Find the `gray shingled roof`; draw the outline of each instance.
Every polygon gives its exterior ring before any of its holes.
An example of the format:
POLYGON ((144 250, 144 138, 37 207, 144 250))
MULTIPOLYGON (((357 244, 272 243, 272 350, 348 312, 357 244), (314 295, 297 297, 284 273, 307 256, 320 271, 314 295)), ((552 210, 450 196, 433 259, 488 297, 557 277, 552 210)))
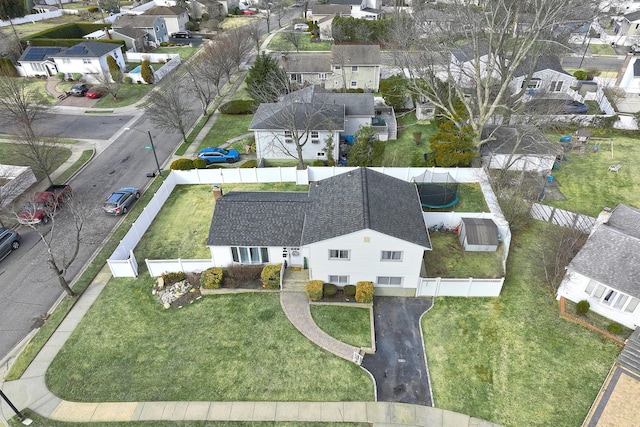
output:
POLYGON ((89 41, 81 42, 73 46, 63 50, 56 54, 50 55, 53 57, 101 57, 108 53, 121 48, 121 44, 99 42, 89 41))
POLYGON ((319 15, 335 15, 350 14, 351 10, 351 5, 338 5, 334 4, 328 5, 322 5, 314 3, 312 9, 313 16, 315 17, 319 15))
POLYGON ((333 5, 361 5, 361 0, 330 0, 330 3, 333 5))
POLYGON ((306 209, 309 204, 308 194, 303 192, 231 192, 224 195, 217 201, 212 219, 207 245, 214 246, 251 246, 255 245, 266 246, 300 246, 302 232, 306 209))
POLYGON ((461 218, 461 221, 464 223, 464 227, 467 243, 471 245, 499 245, 498 236, 499 234, 497 226, 493 220, 480 218, 461 218))
POLYGON ((514 127, 503 127, 487 126, 483 128, 482 136, 483 140, 493 133, 494 140, 489 141, 483 144, 482 149, 483 153, 504 154, 510 154, 514 152, 518 155, 556 155, 562 153, 562 148, 559 144, 553 143, 546 138, 541 132, 527 130, 528 134, 524 134, 525 131, 514 127))
POLYGON ((640 239, 640 210, 626 205, 620 204, 612 212, 607 222, 609 226, 614 227, 626 234, 637 239, 640 239))
POLYGON ((349 45, 341 44, 341 45, 332 45, 332 59, 334 64, 353 66, 371 66, 380 65, 381 57, 379 45, 349 45))
POLYGON ((634 73, 634 77, 640 77, 640 61, 637 60, 637 57, 636 60, 634 62, 633 69, 634 73))
POLYGON ((309 193, 279 192, 229 192, 217 201, 212 219, 207 246, 300 246, 366 229, 371 229, 427 248, 431 248, 417 191, 415 185, 365 168, 359 169, 310 184, 309 193))
MULTIPOLYGON (((624 209, 615 216, 614 221, 609 220, 608 224, 599 225, 589 238, 583 247, 569 264, 570 269, 637 298, 640 298, 640 264, 636 258, 640 252, 640 239, 625 233, 624 229, 631 229, 633 233, 638 233, 638 211, 631 215, 624 209), (631 219, 631 223, 624 222, 631 219), (621 224, 623 228, 618 228, 621 224)), ((621 205, 615 209, 614 213, 620 209, 621 205)))
POLYGON ((126 15, 121 15, 116 18, 113 23, 113 28, 118 28, 127 26, 131 26, 135 28, 150 28, 154 27, 157 19, 162 17, 151 15, 140 15, 124 14, 126 15))
POLYGON ((631 335, 617 359, 617 363, 634 372, 640 375, 640 327, 637 327, 631 335))
POLYGON ((526 76, 532 73, 545 70, 552 70, 563 74, 572 75, 565 71, 562 66, 558 58, 553 56, 541 56, 536 58, 538 61, 534 64, 529 60, 525 60, 517 69, 514 75, 514 77, 526 76))
MULTIPOLYGON (((465 44, 456 49, 453 49, 451 53, 458 61, 462 63, 475 60, 475 50, 472 44, 465 44)), ((489 49, 487 45, 483 43, 478 45, 477 53, 480 58, 484 56, 489 54, 489 49)))
POLYGON ((624 18, 628 20, 629 22, 633 22, 639 20, 640 20, 640 11, 636 11, 624 15, 624 18))
POLYGON ((289 73, 318 73, 323 72, 327 73, 331 71, 331 57, 329 53, 323 54, 290 54, 281 56, 281 66, 289 73))
POLYGON ((311 184, 309 193, 312 203, 308 212, 303 234, 303 244, 308 244, 344 235, 365 229, 371 229, 427 248, 431 247, 423 217, 416 185, 366 168, 360 168, 351 172, 342 174, 311 184))
POLYGON ((142 37, 147 34, 144 30, 137 28, 135 28, 130 26, 127 26, 116 29, 109 30, 113 33, 117 33, 126 36, 130 38, 135 39, 142 37))
POLYGON ((177 6, 157 6, 148 10, 143 13, 144 15, 161 16, 178 16, 187 12, 185 10, 177 6))

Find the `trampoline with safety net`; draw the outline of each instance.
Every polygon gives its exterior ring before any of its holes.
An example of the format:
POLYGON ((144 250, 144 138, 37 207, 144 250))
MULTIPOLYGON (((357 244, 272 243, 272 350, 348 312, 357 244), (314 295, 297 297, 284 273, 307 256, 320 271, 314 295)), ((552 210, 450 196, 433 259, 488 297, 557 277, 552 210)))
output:
POLYGON ((437 173, 429 171, 425 171, 424 173, 413 178, 414 183, 416 184, 422 207, 440 209, 449 208, 454 206, 459 202, 458 191, 458 182, 447 172, 441 173, 437 173))

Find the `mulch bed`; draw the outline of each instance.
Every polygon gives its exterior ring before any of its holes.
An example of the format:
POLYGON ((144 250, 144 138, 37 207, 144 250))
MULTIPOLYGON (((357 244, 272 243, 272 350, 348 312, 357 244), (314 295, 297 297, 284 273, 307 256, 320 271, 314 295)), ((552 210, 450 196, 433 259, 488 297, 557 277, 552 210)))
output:
POLYGON ((330 297, 323 296, 323 298, 316 302, 328 303, 340 302, 347 302, 354 303, 356 302, 355 297, 345 297, 344 294, 343 290, 338 290, 336 294, 334 296, 330 297))

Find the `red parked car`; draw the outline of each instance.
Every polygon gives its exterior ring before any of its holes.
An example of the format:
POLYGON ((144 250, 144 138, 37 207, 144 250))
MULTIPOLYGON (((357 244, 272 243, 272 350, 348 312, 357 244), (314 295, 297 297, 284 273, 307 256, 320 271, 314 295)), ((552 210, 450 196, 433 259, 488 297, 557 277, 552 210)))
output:
POLYGON ((255 15, 255 12, 249 9, 242 10, 242 15, 255 15))
POLYGON ((89 98, 100 98, 106 94, 108 93, 108 89, 106 87, 102 86, 93 86, 87 91, 85 96, 89 98))

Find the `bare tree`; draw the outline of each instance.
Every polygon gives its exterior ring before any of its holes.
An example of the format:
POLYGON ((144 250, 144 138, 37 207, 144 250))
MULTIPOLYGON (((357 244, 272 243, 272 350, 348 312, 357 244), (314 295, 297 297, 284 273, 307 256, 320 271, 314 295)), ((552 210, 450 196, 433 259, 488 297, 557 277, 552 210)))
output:
POLYGON ((165 86, 163 91, 154 91, 150 92, 149 99, 150 102, 146 108, 153 123, 157 125, 160 129, 167 131, 179 131, 183 138, 183 140, 187 140, 187 128, 188 122, 187 117, 192 111, 188 99, 184 94, 187 90, 183 82, 177 81, 165 86))
POLYGON ((287 14, 288 8, 291 4, 291 0, 273 0, 274 5, 272 9, 276 17, 279 28, 282 28, 282 20, 287 14))
POLYGON ((107 70, 101 70, 103 71, 94 75, 95 77, 102 86, 106 87, 108 92, 110 93, 114 100, 116 100, 118 94, 124 83, 124 75, 121 70, 114 71, 114 76, 107 70))
POLYGON ((217 87, 217 83, 209 78, 209 71, 206 64, 202 61, 187 64, 186 71, 186 75, 189 79, 191 83, 190 90, 200 102, 202 113, 203 115, 208 116, 208 107, 215 98, 218 93, 217 87))
POLYGON ((295 31, 285 31, 281 33, 284 40, 292 44, 295 48, 298 53, 299 49, 302 42, 302 38, 300 33, 295 31))
POLYGON ((246 31, 250 39, 255 43, 256 49, 258 56, 260 53, 260 45, 264 32, 261 27, 259 20, 253 20, 247 25, 243 27, 246 31))
POLYGON ((48 213, 50 227, 46 228, 42 225, 34 224, 28 226, 36 232, 46 248, 47 264, 53 272, 64 291, 71 297, 75 296, 75 292, 71 288, 65 276, 69 268, 76 258, 80 250, 81 244, 86 234, 85 223, 90 213, 89 204, 80 200, 76 195, 66 198, 64 206, 54 205, 48 213), (56 218, 59 210, 64 210, 69 221, 56 218))
POLYGON ((200 65, 198 65, 199 71, 204 73, 203 77, 207 79, 209 82, 215 86, 217 92, 220 93, 221 85, 223 77, 226 75, 226 70, 223 66, 225 52, 221 43, 215 42, 210 42, 203 50, 202 54, 197 57, 196 61, 199 61, 200 65))
POLYGON ((221 38, 222 42, 229 53, 229 58, 235 70, 239 69, 243 63, 247 61, 253 48, 253 40, 245 29, 240 28, 224 33, 221 38))
MULTIPOLYGON (((422 37, 411 39, 413 46, 407 46, 407 38, 396 31, 395 45, 396 63, 412 77, 412 90, 421 97, 430 101, 450 120, 456 121, 456 101, 461 101, 466 111, 469 122, 477 136, 473 145, 482 145, 482 129, 498 114, 509 114, 513 106, 526 91, 527 83, 515 94, 511 93, 510 85, 517 73, 526 65, 529 80, 540 56, 566 51, 564 30, 569 22, 581 22, 592 19, 596 10, 595 2, 572 0, 487 0, 476 6, 473 2, 453 0, 447 9, 448 17, 440 22, 430 22, 427 26, 421 19, 414 19, 414 32, 422 37), (442 81, 450 82, 443 91, 442 81)), ((458 123, 461 129, 466 123, 458 123)))
POLYGON ((64 155, 64 151, 56 139, 49 137, 36 136, 30 132, 20 130, 17 135, 16 143, 12 145, 10 150, 13 156, 25 163, 30 165, 35 172, 45 175, 50 185, 53 185, 51 174, 60 163, 64 155))

